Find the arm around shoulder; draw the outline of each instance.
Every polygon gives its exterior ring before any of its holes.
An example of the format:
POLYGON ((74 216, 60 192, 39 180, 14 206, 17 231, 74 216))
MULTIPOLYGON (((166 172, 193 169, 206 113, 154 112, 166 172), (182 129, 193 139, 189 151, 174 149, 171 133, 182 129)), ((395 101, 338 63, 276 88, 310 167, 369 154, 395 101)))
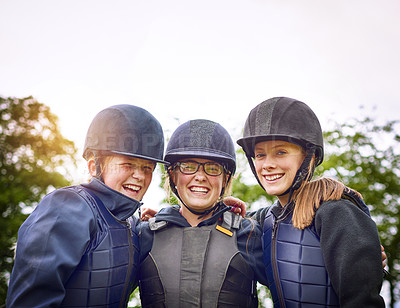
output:
POLYGON ((262 231, 260 226, 255 220, 248 218, 244 218, 241 223, 241 227, 238 232, 237 237, 237 242, 239 250, 244 258, 252 268, 255 275, 255 280, 266 286, 267 280, 266 276, 263 259, 262 241, 261 239, 262 235, 262 231))
POLYGON ((246 217, 248 217, 257 221, 262 229, 266 215, 269 209, 272 205, 268 205, 268 206, 260 208, 256 211, 246 212, 246 217))

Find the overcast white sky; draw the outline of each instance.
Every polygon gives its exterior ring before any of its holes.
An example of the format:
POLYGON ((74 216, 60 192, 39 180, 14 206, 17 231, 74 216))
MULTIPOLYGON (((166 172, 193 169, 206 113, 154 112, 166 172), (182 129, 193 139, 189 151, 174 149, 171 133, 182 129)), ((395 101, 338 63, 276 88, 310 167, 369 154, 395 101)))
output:
MULTIPOLYGON (((59 118, 62 131, 67 138, 74 140, 81 154, 85 135, 90 122, 97 112, 111 105, 123 103, 135 104, 146 109, 159 119, 168 138, 180 122, 196 118, 205 118, 220 122, 237 140, 250 110, 265 99, 276 96, 289 96, 306 102, 319 116, 323 128, 328 126, 328 120, 344 121, 353 116, 362 118, 366 115, 372 115, 383 121, 400 119, 400 1, 392 0, 200 0, 0 0, 0 96, 21 98, 31 95, 51 108, 59 118)), ((155 180, 146 196, 150 206, 163 197, 155 180)))
POLYGON ((322 126, 326 127, 329 119, 345 120, 351 116, 373 115, 384 121, 400 119, 400 30, 399 23, 400 1, 342 0, 275 0, 204 0, 200 1, 184 0, 0 0, 0 95, 4 97, 12 96, 20 98, 31 95, 51 108, 59 117, 63 135, 75 141, 81 154, 87 128, 97 112, 113 104, 128 103, 144 107, 159 119, 168 138, 180 122, 196 118, 205 118, 219 122, 230 131, 234 139, 238 138, 249 111, 260 102, 274 96, 290 96, 308 103, 320 118, 322 126), (366 106, 360 115, 360 105, 366 106))

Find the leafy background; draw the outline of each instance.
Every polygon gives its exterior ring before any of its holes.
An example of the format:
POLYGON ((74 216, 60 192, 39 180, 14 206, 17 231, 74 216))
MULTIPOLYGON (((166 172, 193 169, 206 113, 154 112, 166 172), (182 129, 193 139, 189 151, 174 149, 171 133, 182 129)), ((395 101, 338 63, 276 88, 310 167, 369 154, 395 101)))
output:
MULTIPOLYGON (((13 264, 14 248, 19 227, 45 194, 57 188, 71 184, 73 172, 76 168, 76 158, 77 150, 73 142, 63 137, 59 130, 58 117, 51 112, 48 106, 31 97, 24 98, 0 97, 0 282, 0 306, 5 303, 8 280, 13 264)), ((316 176, 329 176, 339 179, 362 194, 377 225, 382 243, 388 256, 387 265, 390 274, 386 276, 385 283, 389 292, 385 295, 388 307, 395 307, 395 302, 400 301, 400 235, 398 231, 400 222, 399 206, 400 196, 400 152, 399 120, 380 123, 372 117, 357 118, 353 117, 342 123, 332 121, 332 129, 324 132, 326 152, 325 161, 316 171, 316 176)), ((234 180, 233 191, 235 196, 247 202, 249 211, 273 202, 273 198, 266 195, 260 187, 249 180, 252 176, 243 153, 238 150, 238 170, 234 180)), ((267 290, 259 285, 260 307, 268 307, 269 303, 267 290)), ((131 306, 141 305, 137 290, 132 296, 131 306)))

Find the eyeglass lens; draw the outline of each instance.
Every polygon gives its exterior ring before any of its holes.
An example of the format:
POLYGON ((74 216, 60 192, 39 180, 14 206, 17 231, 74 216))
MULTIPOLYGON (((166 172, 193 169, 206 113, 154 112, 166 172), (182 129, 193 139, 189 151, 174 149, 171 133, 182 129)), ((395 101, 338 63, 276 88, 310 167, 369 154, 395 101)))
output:
POLYGON ((221 174, 223 169, 222 165, 215 163, 212 162, 200 163, 193 161, 188 161, 186 162, 182 162, 178 163, 178 164, 180 171, 184 174, 192 174, 196 173, 201 165, 202 165, 204 170, 207 175, 213 176, 217 176, 221 174))

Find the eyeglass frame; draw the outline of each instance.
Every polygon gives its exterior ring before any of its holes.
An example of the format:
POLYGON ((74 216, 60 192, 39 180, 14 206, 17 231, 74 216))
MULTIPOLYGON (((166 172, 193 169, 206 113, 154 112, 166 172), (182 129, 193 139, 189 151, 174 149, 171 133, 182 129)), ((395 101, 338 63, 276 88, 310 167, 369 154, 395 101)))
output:
POLYGON ((224 165, 217 162, 206 162, 202 163, 195 161, 189 160, 191 161, 186 161, 178 162, 174 163, 170 168, 170 170, 172 170, 179 166, 179 171, 183 174, 187 175, 191 175, 196 174, 199 170, 200 166, 203 166, 203 171, 209 176, 218 176, 222 174, 224 172, 227 174, 231 173, 229 172, 228 171, 224 165), (196 170, 192 173, 187 173, 183 172, 180 165, 188 162, 197 164, 197 166, 196 170), (223 168, 219 169, 222 171, 220 173, 215 175, 211 174, 208 173, 205 168, 205 164, 206 166, 208 164, 213 164, 221 166, 223 168))

